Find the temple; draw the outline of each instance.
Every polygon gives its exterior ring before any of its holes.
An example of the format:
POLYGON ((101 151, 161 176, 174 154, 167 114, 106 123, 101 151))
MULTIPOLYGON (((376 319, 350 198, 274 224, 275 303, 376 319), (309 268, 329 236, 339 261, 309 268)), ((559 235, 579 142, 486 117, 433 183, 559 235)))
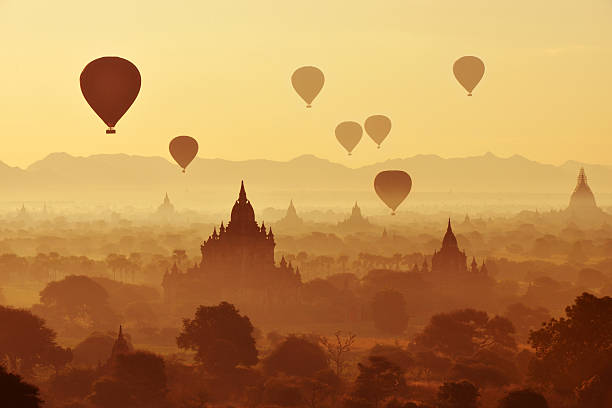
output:
POLYGON ((604 222, 610 217, 597 206, 594 194, 588 184, 587 177, 583 168, 581 168, 578 175, 576 187, 571 195, 569 206, 564 212, 567 217, 573 221, 587 221, 604 222))
POLYGON ((352 209, 350 217, 341 222, 338 223, 338 228, 343 232, 360 232, 365 231, 372 230, 374 226, 369 222, 367 218, 363 217, 361 210, 356 201, 352 209))
POLYGON ((128 342, 123 335, 122 327, 120 324, 118 336, 113 345, 110 357, 108 363, 114 362, 119 355, 126 354, 132 351, 132 348, 128 342))
POLYGON ((584 211, 590 211, 598 209, 594 195, 588 184, 584 168, 581 168, 577 179, 577 184, 570 198, 570 201, 568 209, 570 211, 575 211, 579 212, 584 211))
POLYGON ((166 193, 163 201, 154 214, 155 218, 163 220, 167 220, 171 218, 176 215, 176 211, 174 206, 171 202, 167 193, 166 193))
POLYGON ((467 259, 464 251, 461 251, 458 246, 457 240, 452 230, 451 222, 449 217, 447 229, 443 239, 441 249, 433 254, 431 262, 431 272, 435 273, 453 275, 463 274, 467 272, 467 259))
POLYGON ((303 226, 304 222, 298 215, 292 200, 291 200, 285 216, 276 223, 275 226, 287 230, 299 228, 303 226))
POLYGON ((277 294, 287 288, 295 289, 302 283, 299 271, 294 269, 292 265, 281 258, 280 266, 276 267, 274 257, 275 239, 271 228, 267 229, 263 222, 260 227, 256 221, 253 207, 247 197, 243 182, 238 197, 233 206, 230 219, 226 226, 222 222, 202 244, 200 248, 202 257, 200 264, 184 272, 175 269, 166 273, 162 284, 167 301, 187 302, 192 300, 200 303, 204 300, 213 301, 228 300, 236 301, 247 298, 252 299, 253 295, 262 291, 277 294))

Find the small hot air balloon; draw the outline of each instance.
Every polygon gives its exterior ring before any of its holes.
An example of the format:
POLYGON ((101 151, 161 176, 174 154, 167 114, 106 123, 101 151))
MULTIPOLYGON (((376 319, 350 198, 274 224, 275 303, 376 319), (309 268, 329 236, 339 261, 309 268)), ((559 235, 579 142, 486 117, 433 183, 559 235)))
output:
POLYGON ((186 168, 196 156, 198 151, 198 145, 197 141, 193 138, 189 136, 178 136, 171 140, 169 147, 170 152, 172 156, 179 166, 183 168, 183 174, 186 168))
POLYGON ((318 68, 311 66, 305 66, 297 69, 292 75, 291 80, 293 87, 298 94, 307 104, 306 108, 311 108, 312 103, 323 87, 325 80, 323 72, 318 68))
POLYGON ((361 126, 359 123, 352 121, 346 121, 341 123, 337 126, 335 130, 335 134, 337 139, 344 148, 348 151, 348 155, 350 156, 352 151, 358 144, 362 137, 363 131, 361 126))
POLYGON ((478 85, 484 74, 485 70, 485 66, 482 60, 474 56, 465 56, 458 59, 453 66, 453 71, 456 78, 461 85, 465 88, 468 93, 468 96, 472 96, 473 89, 478 85))
POLYGON ((83 95, 90 106, 109 128, 105 131, 108 135, 115 133, 114 126, 127 111, 135 100, 141 87, 141 77, 137 67, 128 60, 118 57, 103 57, 90 62, 83 70, 80 76, 80 85, 83 95))
POLYGON ((370 137, 378 146, 379 149, 381 144, 389 133, 391 129, 391 120, 387 117, 383 115, 374 115, 367 118, 364 125, 366 131, 370 137))
POLYGON ((378 173, 374 181, 374 189, 379 197, 392 211, 392 215, 395 215, 395 211, 400 204, 401 204, 411 191, 412 183, 411 177, 406 172, 399 170, 389 170, 378 173))

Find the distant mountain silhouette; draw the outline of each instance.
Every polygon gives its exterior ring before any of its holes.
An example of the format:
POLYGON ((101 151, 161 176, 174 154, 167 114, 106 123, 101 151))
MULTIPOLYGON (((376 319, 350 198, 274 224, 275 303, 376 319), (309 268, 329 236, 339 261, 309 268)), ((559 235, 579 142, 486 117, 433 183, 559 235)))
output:
MULTIPOLYGON (((407 171, 413 179, 413 193, 426 192, 447 192, 560 193, 570 195, 574 187, 577 170, 583 165, 589 176, 589 182, 596 195, 612 191, 612 166, 592 165, 571 161, 559 166, 538 163, 517 155, 507 158, 500 158, 490 153, 480 156, 446 159, 433 155, 419 155, 402 159, 394 159, 354 169, 310 155, 304 155, 285 162, 266 160, 235 161, 197 158, 191 163, 185 176, 178 166, 161 157, 146 157, 121 154, 108 154, 78 157, 63 153, 54 153, 24 169, 8 166, 0 162, 0 192, 6 200, 20 200, 145 201, 157 204, 161 194, 175 190, 199 192, 205 195, 210 203, 231 201, 235 185, 245 178, 253 192, 266 192, 269 199, 273 199, 278 192, 297 191, 330 191, 340 195, 353 192, 367 192, 371 190, 374 177, 380 170, 399 169, 407 171)), ((348 206, 356 198, 347 194, 348 206)), ((283 207, 287 204, 284 198, 277 206, 283 207)))

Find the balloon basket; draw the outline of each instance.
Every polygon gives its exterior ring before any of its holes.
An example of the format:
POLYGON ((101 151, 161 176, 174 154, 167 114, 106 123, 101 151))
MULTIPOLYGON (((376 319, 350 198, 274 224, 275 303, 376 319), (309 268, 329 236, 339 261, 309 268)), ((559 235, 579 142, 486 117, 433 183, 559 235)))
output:
POLYGON ((397 214, 394 212, 392 212, 391 215, 394 216, 397 214))
POLYGON ((111 127, 110 128, 106 130, 106 134, 115 134, 116 132, 116 130, 111 127))
POLYGON ((380 145, 379 146, 378 144, 377 149, 380 149, 380 145))
POLYGON ((352 156, 352 153, 350 152, 349 151, 348 156, 352 156))
POLYGON ((467 97, 468 96, 470 96, 471 98, 472 94, 473 93, 468 93, 467 97))
POLYGON ((182 173, 186 173, 186 170, 184 169, 182 169, 182 173))
POLYGON ((313 106, 309 104, 310 105, 306 105, 306 108, 310 108, 313 106))

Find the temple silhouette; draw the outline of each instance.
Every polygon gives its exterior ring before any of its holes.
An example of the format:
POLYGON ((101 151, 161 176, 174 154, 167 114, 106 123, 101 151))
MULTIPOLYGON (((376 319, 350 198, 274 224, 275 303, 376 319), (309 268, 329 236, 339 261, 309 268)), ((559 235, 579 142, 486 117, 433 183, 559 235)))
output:
MULTIPOLYGON (((441 249, 434 252, 431 261, 431 272, 435 274, 440 274, 454 276, 464 275, 468 272, 467 263, 467 257, 464 251, 460 250, 458 244, 456 237, 452 229, 451 221, 449 217, 446 234, 443 237, 441 249)), ((469 271, 473 274, 478 274, 487 275, 488 273, 486 265, 483 260, 482 266, 479 269, 474 256, 469 271)))
POLYGON ((169 198, 168 193, 166 193, 163 202, 159 206, 153 215, 153 218, 159 221, 169 221, 176 215, 176 211, 174 206, 171 202, 169 198))
POLYGON ((116 360, 119 355, 126 354, 132 351, 132 348, 125 338, 123 334, 122 326, 120 324, 119 329, 118 336, 113 345, 110 358, 109 357, 108 363, 112 363, 116 360))
POLYGON ((585 222, 607 222, 611 217, 597 206, 594 194, 588 184, 587 176, 583 167, 579 171, 575 188, 571 195, 569 205, 563 213, 570 221, 582 223, 585 222))
POLYGON ((298 216, 296 209, 292 200, 291 200, 285 216, 275 223, 275 226, 279 228, 289 230, 293 229, 300 228, 304 225, 304 221, 298 216))
POLYGON ((232 208, 230 220, 226 226, 221 222, 218 232, 216 226, 213 232, 201 245, 201 262, 183 273, 176 266, 166 273, 162 283, 166 300, 172 302, 193 302, 200 303, 204 300, 211 302, 226 300, 235 302, 246 301, 267 301, 288 295, 295 297, 295 291, 301 284, 300 272, 283 258, 277 267, 274 258, 275 239, 271 228, 267 229, 263 222, 261 226, 256 222, 253 208, 247 196, 243 182, 238 197, 232 208))
POLYGON ((452 230, 451 222, 449 218, 446 232, 443 239, 441 249, 433 254, 431 262, 431 269, 432 273, 456 274, 461 274, 467 272, 467 258, 465 252, 460 250, 458 246, 457 240, 452 230))
POLYGON ((369 222, 367 218, 363 216, 360 208, 356 201, 350 215, 347 219, 338 223, 338 228, 341 232, 345 232, 349 233, 354 232, 360 232, 369 231, 375 228, 375 226, 369 222))

